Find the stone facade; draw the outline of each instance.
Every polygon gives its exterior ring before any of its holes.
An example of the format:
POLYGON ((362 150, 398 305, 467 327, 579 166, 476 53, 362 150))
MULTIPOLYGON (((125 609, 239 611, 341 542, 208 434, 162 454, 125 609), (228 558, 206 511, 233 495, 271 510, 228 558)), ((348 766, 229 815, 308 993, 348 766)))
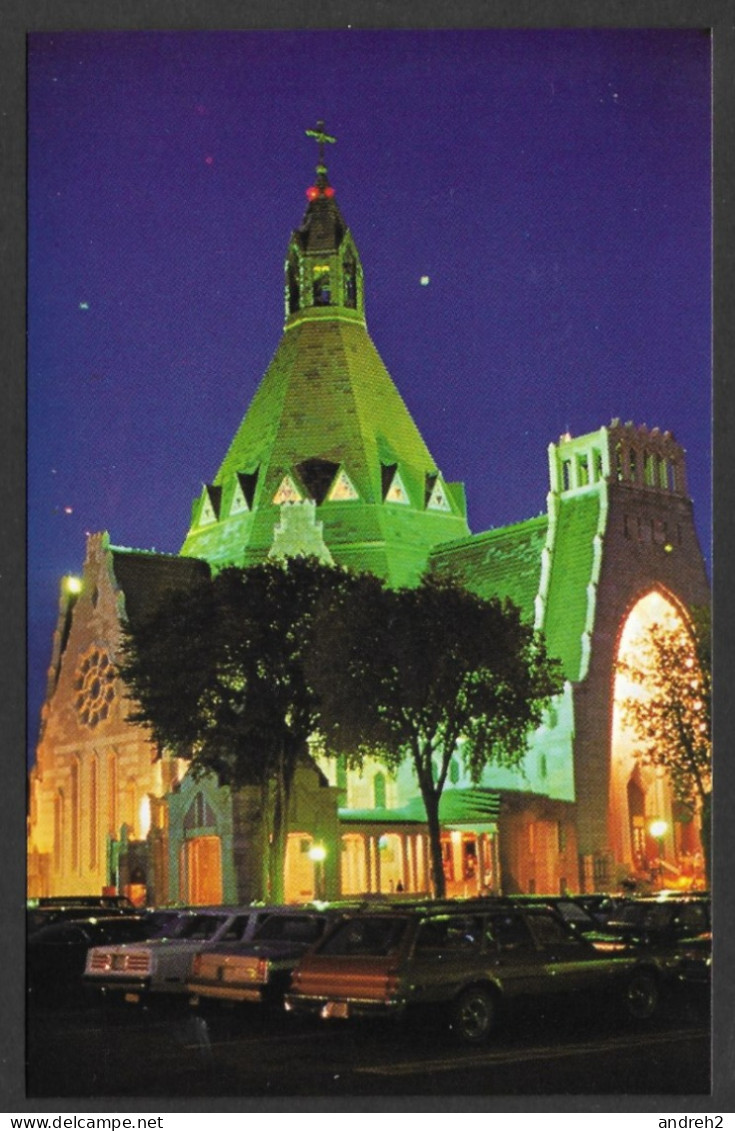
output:
MULTIPOLYGON (((152 805, 184 771, 184 766, 167 756, 157 759, 146 731, 126 721, 132 705, 116 669, 122 643, 122 629, 128 618, 125 595, 115 568, 126 555, 111 549, 107 535, 90 536, 80 590, 76 594, 66 578, 62 583, 59 612, 36 762, 30 777, 29 885, 32 895, 70 895, 97 892, 119 883, 119 844, 146 840, 151 827, 152 805)), ((184 584, 194 564, 139 554, 144 573, 172 567, 184 584)), ((145 888, 146 879, 130 874, 127 883, 145 888)))

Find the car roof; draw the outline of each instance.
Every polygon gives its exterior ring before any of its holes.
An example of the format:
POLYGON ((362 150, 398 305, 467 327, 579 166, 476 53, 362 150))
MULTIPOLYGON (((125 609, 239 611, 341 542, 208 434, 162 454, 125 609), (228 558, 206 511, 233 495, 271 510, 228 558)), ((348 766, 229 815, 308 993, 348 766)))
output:
POLYGON ((91 914, 86 916, 81 915, 77 918, 71 919, 66 918, 57 920, 45 925, 30 936, 28 940, 29 945, 41 942, 46 938, 62 933, 72 928, 98 928, 104 931, 115 931, 133 924, 140 924, 145 927, 146 919, 140 915, 131 914, 127 916, 111 917, 101 917, 91 914))

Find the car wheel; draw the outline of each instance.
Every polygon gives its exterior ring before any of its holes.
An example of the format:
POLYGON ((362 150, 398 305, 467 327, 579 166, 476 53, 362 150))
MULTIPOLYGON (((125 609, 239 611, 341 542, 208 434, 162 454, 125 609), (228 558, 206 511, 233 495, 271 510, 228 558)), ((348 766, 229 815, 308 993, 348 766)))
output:
POLYGON ((464 1043, 477 1044, 487 1039, 497 1024, 498 1007, 495 995, 483 987, 471 987, 459 995, 452 1005, 450 1015, 450 1027, 457 1039, 464 1043))
POLYGON ((629 1017, 639 1021, 646 1021, 655 1014, 658 1008, 660 997, 660 991, 658 981, 654 975, 646 971, 639 971, 630 977, 625 988, 624 1004, 629 1017))

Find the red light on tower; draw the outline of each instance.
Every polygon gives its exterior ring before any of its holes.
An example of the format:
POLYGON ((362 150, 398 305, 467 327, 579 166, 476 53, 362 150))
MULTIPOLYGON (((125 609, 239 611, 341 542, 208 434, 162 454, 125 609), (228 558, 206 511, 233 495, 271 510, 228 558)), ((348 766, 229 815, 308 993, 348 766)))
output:
POLYGON ((320 197, 333 198, 335 195, 335 189, 328 185, 326 186, 310 186, 306 191, 306 195, 309 201, 312 201, 320 197))

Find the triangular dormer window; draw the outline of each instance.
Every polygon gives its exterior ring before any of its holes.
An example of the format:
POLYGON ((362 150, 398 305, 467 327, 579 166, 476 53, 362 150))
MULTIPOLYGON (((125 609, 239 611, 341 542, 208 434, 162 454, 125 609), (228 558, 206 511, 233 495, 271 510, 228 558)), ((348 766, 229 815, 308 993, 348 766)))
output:
POLYGON ((245 511, 251 511, 253 507, 258 477, 259 468, 252 472, 238 472, 235 476, 235 484, 229 510, 230 515, 245 511))
POLYGON ((426 506, 428 510, 436 510, 446 512, 450 512, 451 508, 443 485, 439 477, 427 476, 427 488, 428 498, 426 506), (429 482, 434 478, 433 485, 429 482))
POLYGON ((347 501, 359 499, 358 493, 344 469, 340 469, 339 473, 334 481, 328 496, 328 501, 347 501))
POLYGON ((390 503, 396 503, 406 505, 410 505, 410 500, 402 480, 399 472, 396 468, 391 478, 387 489, 384 495, 384 501, 390 503))
POLYGON ((303 501, 303 496, 297 487, 293 479, 290 475, 286 474, 273 498, 274 505, 278 505, 299 503, 303 501))
POLYGON ((336 462, 318 458, 312 458, 299 463, 296 469, 301 482, 306 489, 310 498, 318 505, 324 502, 339 466, 336 462))
POLYGON ((207 525, 216 522, 219 516, 220 503, 221 499, 221 487, 205 484, 203 488, 201 505, 198 522, 199 525, 207 525))
POLYGON ((230 506, 230 514, 235 514, 250 510, 249 506, 238 477, 236 481, 234 490, 230 506))

